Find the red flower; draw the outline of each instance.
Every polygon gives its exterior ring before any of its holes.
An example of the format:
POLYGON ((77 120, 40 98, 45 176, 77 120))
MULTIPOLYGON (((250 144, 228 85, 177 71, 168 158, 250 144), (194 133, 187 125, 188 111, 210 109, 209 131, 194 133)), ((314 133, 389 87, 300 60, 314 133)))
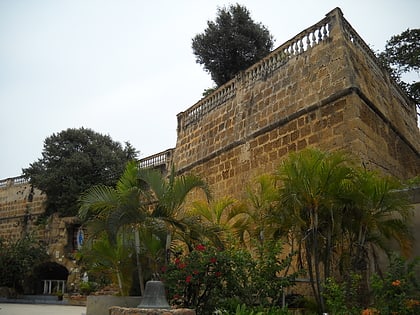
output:
POLYGON ((180 258, 177 257, 175 260, 175 264, 179 264, 180 262, 180 258))
POLYGON ((195 275, 199 274, 199 271, 198 270, 194 270, 193 273, 195 275))
POLYGON ((186 264, 184 263, 179 263, 178 266, 179 269, 184 269, 186 266, 186 264))
POLYGON ((162 266, 161 268, 161 272, 164 273, 167 271, 167 267, 166 266, 162 266))
POLYGON ((212 257, 211 259, 210 257, 210 263, 216 263, 217 262, 217 258, 216 257, 212 257))
POLYGON ((215 273, 216 278, 217 277, 220 277, 221 275, 221 271, 220 273, 219 271, 215 273))
POLYGON ((190 283, 192 279, 192 275, 187 275, 186 280, 185 278, 186 283, 190 283))
POLYGON ((200 244, 199 244, 194 248, 198 251, 204 251, 206 249, 204 245, 200 244))

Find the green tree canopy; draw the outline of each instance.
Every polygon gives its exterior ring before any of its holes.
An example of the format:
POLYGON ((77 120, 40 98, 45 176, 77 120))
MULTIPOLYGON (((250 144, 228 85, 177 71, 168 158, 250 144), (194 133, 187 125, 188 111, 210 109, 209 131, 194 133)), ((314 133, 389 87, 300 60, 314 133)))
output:
POLYGON ((126 163, 136 157, 136 151, 129 143, 125 143, 125 148, 119 143, 112 140, 110 136, 97 133, 90 129, 82 128, 78 129, 68 129, 53 135, 45 139, 42 157, 27 168, 23 170, 23 174, 30 179, 31 184, 47 194, 46 215, 56 212, 63 216, 70 216, 77 215, 78 209, 77 201, 80 194, 91 186, 101 184, 113 186, 124 171, 126 163))
POLYGON ((379 54, 379 58, 390 71, 395 80, 401 84, 403 88, 407 91, 408 95, 413 98, 419 108, 420 108, 420 81, 410 83, 406 83, 402 81, 401 77, 403 73, 411 72, 413 71, 419 73, 420 69, 420 29, 407 29, 407 30, 397 35, 393 36, 387 41, 384 52, 379 54))
POLYGON ((252 19, 248 10, 243 6, 236 4, 228 8, 218 9, 216 20, 207 22, 208 27, 204 32, 195 36, 192 40, 192 47, 197 63, 204 65, 204 69, 211 74, 212 80, 219 86, 225 83, 234 77, 238 72, 247 68, 268 54, 273 46, 273 39, 266 27, 259 23, 255 23, 252 19))
POLYGON ((0 240, 0 271, 0 287, 3 286, 13 288, 18 292, 22 293, 23 289, 23 282, 30 276, 33 271, 33 268, 47 260, 48 256, 45 248, 30 237, 26 237, 14 242, 7 242, 1 239, 0 240))

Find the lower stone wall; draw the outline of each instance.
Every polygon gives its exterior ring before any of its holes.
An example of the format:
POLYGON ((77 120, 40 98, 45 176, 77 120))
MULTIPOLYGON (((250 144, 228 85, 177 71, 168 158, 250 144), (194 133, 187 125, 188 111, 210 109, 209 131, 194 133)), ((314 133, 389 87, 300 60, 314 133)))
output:
POLYGON ((173 309, 169 310, 165 309, 148 309, 132 308, 114 307, 116 306, 109 308, 109 315, 196 315, 196 314, 195 310, 189 309, 173 309))
POLYGON ((107 314, 110 307, 129 308, 133 308, 140 304, 142 298, 138 296, 112 296, 108 295, 104 296, 97 296, 91 295, 87 297, 87 301, 86 305, 87 309, 86 315, 102 315, 107 314))

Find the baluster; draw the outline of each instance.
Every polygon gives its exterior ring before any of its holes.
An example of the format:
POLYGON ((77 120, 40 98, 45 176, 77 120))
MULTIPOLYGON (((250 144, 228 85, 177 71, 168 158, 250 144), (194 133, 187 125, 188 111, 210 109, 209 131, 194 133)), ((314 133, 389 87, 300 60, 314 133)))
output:
POLYGON ((298 54, 298 45, 296 41, 293 46, 293 54, 296 55, 298 54))
POLYGON ((320 28, 316 31, 318 31, 318 44, 322 41, 322 37, 321 28, 320 28))
POLYGON ((322 26, 322 39, 324 40, 328 37, 327 34, 328 34, 327 29, 327 24, 326 24, 322 26))
POLYGON ((311 47, 315 46, 316 44, 315 30, 313 30, 311 34, 311 47))
POLYGON ((304 52, 304 48, 303 39, 302 37, 299 41, 299 53, 303 53, 304 52))
POLYGON ((290 57, 294 54, 293 49, 293 44, 292 42, 288 48, 290 56, 290 57))
POLYGON ((274 57, 273 63, 275 68, 277 68, 279 65, 280 57, 281 53, 277 53, 274 57))
POLYGON ((274 60, 275 56, 274 56, 270 58, 269 57, 268 64, 270 71, 274 70, 275 69, 275 65, 274 60))

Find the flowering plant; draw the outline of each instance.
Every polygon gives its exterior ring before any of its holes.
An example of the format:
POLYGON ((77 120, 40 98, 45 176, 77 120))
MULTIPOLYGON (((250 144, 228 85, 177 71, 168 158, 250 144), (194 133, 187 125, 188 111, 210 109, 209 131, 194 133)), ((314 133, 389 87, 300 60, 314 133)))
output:
POLYGON ((260 249, 258 257, 252 256, 247 250, 231 248, 223 250, 204 244, 199 244, 187 254, 174 256, 172 261, 162 275, 168 291, 168 297, 171 304, 196 309, 198 314, 205 314, 210 313, 217 308, 229 309, 234 312, 237 304, 253 305, 257 303, 262 306, 281 304, 282 290, 293 283, 293 278, 297 277, 297 273, 286 275, 291 259, 290 255, 283 259, 278 259, 282 249, 280 242, 268 242, 260 249))
POLYGON ((420 303, 419 299, 420 295, 420 288, 415 275, 415 268, 417 267, 419 260, 415 260, 410 263, 406 262, 402 257, 394 257, 391 262, 389 270, 383 278, 376 275, 372 276, 372 285, 374 300, 374 304, 380 313, 381 314, 392 314, 409 315, 420 314, 420 303))
POLYGON ((179 306, 199 309, 211 302, 211 298, 217 297, 217 293, 223 285, 223 280, 229 266, 229 263, 224 252, 212 247, 201 244, 199 244, 187 255, 177 254, 161 275, 168 289, 168 297, 170 304, 179 306))

